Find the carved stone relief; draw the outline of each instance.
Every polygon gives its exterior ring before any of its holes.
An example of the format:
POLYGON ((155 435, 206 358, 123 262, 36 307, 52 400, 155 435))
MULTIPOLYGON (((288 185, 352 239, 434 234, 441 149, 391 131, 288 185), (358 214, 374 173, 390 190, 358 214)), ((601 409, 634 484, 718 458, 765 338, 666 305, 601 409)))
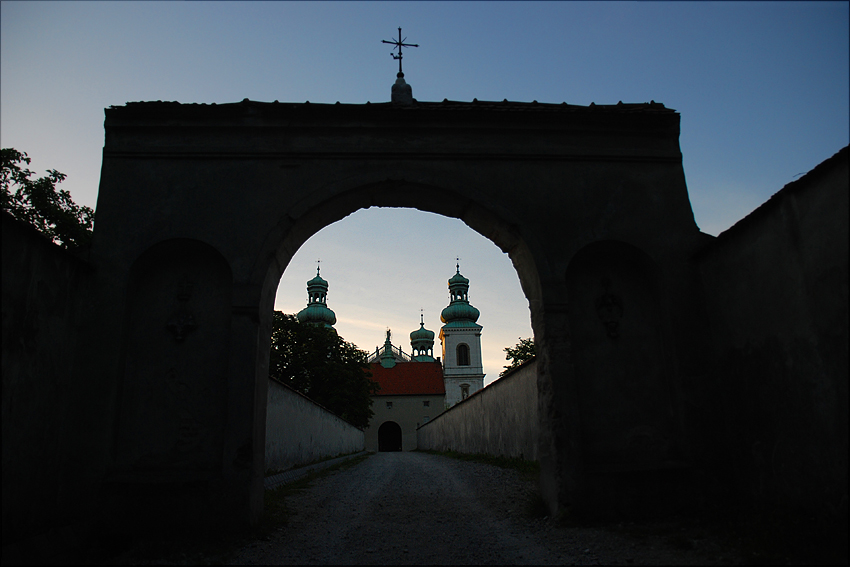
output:
POLYGON ((178 285, 178 292, 177 297, 178 303, 178 307, 169 319, 166 325, 169 331, 173 334, 176 341, 181 342, 186 338, 187 334, 198 327, 188 305, 188 301, 190 298, 195 284, 184 278, 178 285))
POLYGON ((611 281, 607 278, 603 278, 602 283, 604 293, 595 300, 597 314, 605 329, 608 337, 613 339, 619 337, 619 325, 623 315, 623 305, 620 298, 609 291, 611 281))

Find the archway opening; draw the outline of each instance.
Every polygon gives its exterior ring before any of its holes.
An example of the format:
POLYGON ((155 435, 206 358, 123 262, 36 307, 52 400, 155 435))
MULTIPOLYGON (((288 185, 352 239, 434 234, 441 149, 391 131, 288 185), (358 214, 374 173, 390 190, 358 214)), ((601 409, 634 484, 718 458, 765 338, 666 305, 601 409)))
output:
POLYGON ((402 450, 402 431, 400 425, 392 421, 388 421, 381 424, 378 430, 378 452, 396 452, 402 450))
MULTIPOLYGON (((455 274, 458 265, 462 274, 470 279, 468 301, 482 312, 478 322, 483 326, 481 346, 486 386, 496 380, 506 363, 504 348, 514 346, 520 337, 533 337, 529 312, 529 306, 511 259, 489 240, 471 229, 458 219, 410 208, 372 208, 356 211, 342 220, 328 225, 309 238, 294 254, 279 282, 273 310, 294 314, 305 308, 308 301, 306 283, 320 270, 322 278, 328 281, 327 306, 336 314, 335 330, 347 341, 370 353, 383 344, 387 328, 392 331, 392 344, 413 355, 409 335, 424 322, 425 328, 439 334, 441 312, 452 301, 446 281, 455 274)), ((433 357, 442 358, 440 339, 435 337, 433 357)), ((469 365, 469 346, 466 350, 462 364, 469 365)))
MULTIPOLYGON (((484 367, 485 386, 497 380, 506 363, 504 348, 515 345, 520 337, 533 337, 528 297, 540 297, 536 268, 528 248, 512 226, 481 205, 466 198, 440 196, 440 189, 402 184, 395 185, 391 198, 375 197, 375 188, 367 186, 316 204, 281 236, 264 286, 266 299, 274 283, 279 283, 273 307, 269 304, 269 317, 274 310, 294 314, 307 307, 306 283, 319 273, 328 282, 327 305, 336 314, 335 330, 347 341, 370 353, 383 343, 387 328, 392 329, 393 346, 412 354, 409 334, 423 325, 439 335, 441 311, 452 302, 447 282, 459 270, 470 278, 469 293, 463 298, 481 310, 482 346, 477 363, 484 367)), ((436 417, 445 408, 445 401, 423 399, 410 431, 436 417)), ((436 338, 432 353, 437 360, 443 359, 440 340, 436 338)), ((404 441, 405 450, 415 448, 415 436, 404 441)), ((367 450, 378 450, 376 438, 367 450)), ((262 332, 272 332, 269 325, 262 332)), ((464 399, 458 391, 457 400, 464 399)))

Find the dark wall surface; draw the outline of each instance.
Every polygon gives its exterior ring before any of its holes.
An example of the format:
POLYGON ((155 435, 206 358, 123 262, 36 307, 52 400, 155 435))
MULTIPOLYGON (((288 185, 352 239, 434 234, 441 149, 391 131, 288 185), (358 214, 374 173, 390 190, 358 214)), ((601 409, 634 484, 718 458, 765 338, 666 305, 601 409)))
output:
POLYGON ((76 255, 54 244, 27 224, 17 221, 4 211, 2 219, 2 536, 4 544, 25 537, 33 531, 42 532, 64 525, 69 519, 57 513, 66 494, 62 473, 72 455, 65 433, 72 409, 66 401, 74 386, 78 320, 86 302, 86 289, 92 275, 91 267, 76 255))
POLYGON ((797 181, 789 184, 759 208, 721 235, 697 257, 704 283, 711 332, 715 346, 713 372, 706 376, 704 427, 714 427, 718 435, 701 435, 702 439, 716 441, 704 454, 737 492, 783 506, 847 515, 848 393, 848 153, 847 147, 797 181))

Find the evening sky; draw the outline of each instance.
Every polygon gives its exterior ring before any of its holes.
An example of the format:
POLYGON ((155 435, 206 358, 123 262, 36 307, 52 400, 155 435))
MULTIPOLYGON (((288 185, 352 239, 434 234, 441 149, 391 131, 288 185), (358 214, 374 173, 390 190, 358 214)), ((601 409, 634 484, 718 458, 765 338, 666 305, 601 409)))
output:
MULTIPOLYGON (((849 143, 848 2, 661 2, 373 2, 1 2, 0 13, 0 143, 28 153, 38 173, 52 167, 69 175, 63 185, 78 203, 95 207, 103 143, 103 108, 132 101, 161 100, 220 104, 245 99, 282 102, 357 103, 388 101, 397 66, 383 40, 394 39, 400 25, 407 40, 421 47, 405 49, 404 70, 416 100, 509 100, 586 105, 657 101, 680 112, 683 163, 695 219, 702 231, 715 236, 742 218, 773 194, 849 143)), ((298 252, 282 277, 275 308, 292 313, 306 305, 306 284, 321 257, 322 275, 330 282, 329 307, 337 313, 339 334, 366 350, 373 350, 391 327, 395 344, 409 351, 408 333, 417 328, 422 308, 427 329, 439 331, 439 311, 448 304, 447 282, 460 256, 461 272, 471 280, 470 299, 480 310, 487 384, 495 378, 505 362, 503 348, 531 335, 528 306, 507 255, 459 221, 413 210, 371 209, 360 211, 314 235, 298 252)))

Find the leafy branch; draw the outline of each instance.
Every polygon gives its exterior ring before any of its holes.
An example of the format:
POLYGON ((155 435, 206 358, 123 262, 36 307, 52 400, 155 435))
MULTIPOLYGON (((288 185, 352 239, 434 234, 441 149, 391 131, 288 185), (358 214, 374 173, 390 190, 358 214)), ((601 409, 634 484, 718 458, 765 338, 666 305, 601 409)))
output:
POLYGON ((25 167, 32 161, 27 155, 12 148, 2 148, 0 152, 0 178, 2 209, 9 212, 15 218, 31 225, 54 242, 66 248, 74 248, 84 246, 90 243, 93 232, 94 212, 90 207, 76 205, 67 190, 60 189, 56 186, 66 179, 66 175, 54 169, 48 170, 46 176, 34 179, 34 172, 25 167))

